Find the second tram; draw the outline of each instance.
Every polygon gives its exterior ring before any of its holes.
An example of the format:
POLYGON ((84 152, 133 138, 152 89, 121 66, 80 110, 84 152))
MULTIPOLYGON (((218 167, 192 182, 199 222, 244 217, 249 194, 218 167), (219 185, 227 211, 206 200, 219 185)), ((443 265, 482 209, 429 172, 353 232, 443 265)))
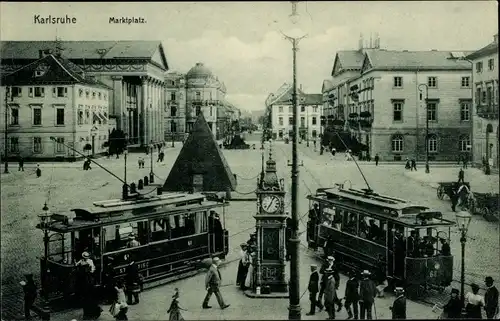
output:
POLYGON ((409 295, 418 297, 427 289, 432 288, 443 289, 451 283, 453 274, 453 257, 449 251, 449 242, 450 228, 456 223, 442 218, 442 213, 432 210, 425 206, 411 203, 405 200, 377 194, 369 190, 357 190, 338 184, 333 188, 318 189, 315 195, 309 195, 310 207, 307 236, 309 247, 316 249, 321 247, 326 255, 333 255, 342 267, 355 270, 370 269, 378 277, 387 281, 390 286, 405 286, 409 295))

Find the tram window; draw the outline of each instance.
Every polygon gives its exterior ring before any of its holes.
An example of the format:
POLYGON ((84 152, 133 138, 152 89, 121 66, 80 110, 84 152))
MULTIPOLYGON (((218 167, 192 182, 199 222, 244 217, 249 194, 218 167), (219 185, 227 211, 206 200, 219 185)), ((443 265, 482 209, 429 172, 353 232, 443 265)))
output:
POLYGON ((83 252, 88 252, 92 255, 94 255, 93 246, 94 241, 92 233, 92 229, 86 229, 84 230, 76 231, 75 234, 75 246, 74 248, 75 260, 79 260, 83 252))
POLYGON ((184 236, 187 236, 192 235, 196 233, 196 213, 191 213, 187 214, 184 214, 184 220, 185 224, 184 229, 184 236))
POLYGON ((358 236, 363 238, 367 238, 368 234, 368 218, 364 215, 360 215, 362 214, 358 215, 358 236))
POLYGON ((378 219, 370 218, 369 217, 368 224, 368 231, 367 238, 368 240, 380 243, 385 242, 384 231, 382 227, 381 228, 381 223, 378 219))
POLYGON ((171 238, 174 239, 183 236, 184 230, 184 218, 182 214, 178 215, 174 215, 169 217, 169 221, 171 230, 171 238))
POLYGON ((135 238, 139 243, 141 245, 147 242, 147 234, 145 234, 144 222, 139 222, 141 225, 140 232, 142 233, 139 234, 138 222, 129 222, 127 223, 123 223, 119 225, 110 226, 103 228, 103 233, 105 245, 105 251, 110 252, 115 251, 126 248, 128 243, 132 240, 128 238, 133 234, 135 238))
POLYGON ((208 212, 206 211, 202 212, 200 212, 197 214, 201 216, 201 225, 200 223, 201 229, 201 233, 206 233, 208 230, 208 212))
POLYGON ((151 241, 153 242, 170 239, 170 225, 169 221, 166 217, 165 219, 159 219, 150 221, 151 241))
POLYGON ((207 232, 207 225, 206 212, 199 212, 195 213, 195 220, 194 224, 195 228, 195 234, 198 234, 207 232))
POLYGON ((333 227, 334 221, 335 212, 333 208, 330 208, 324 207, 322 213, 322 223, 323 225, 333 227))
POLYGON ((48 258, 54 262, 65 263, 70 263, 71 257, 71 239, 70 234, 66 233, 67 234, 61 233, 55 233, 49 236, 48 251, 48 258))
POLYGON ((357 214, 355 213, 349 213, 346 211, 344 216, 345 222, 344 228, 345 232, 349 233, 353 235, 357 235, 357 214))
POLYGON ((332 227, 338 230, 340 230, 342 229, 343 217, 343 211, 337 208, 336 207, 335 212, 333 219, 333 225, 332 227))

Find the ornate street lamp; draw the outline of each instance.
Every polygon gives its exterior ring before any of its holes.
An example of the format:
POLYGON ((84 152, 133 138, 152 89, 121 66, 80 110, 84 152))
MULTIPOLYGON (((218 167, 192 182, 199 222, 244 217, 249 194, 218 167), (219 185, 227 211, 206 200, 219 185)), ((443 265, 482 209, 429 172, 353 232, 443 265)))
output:
POLYGON ((126 146, 124 150, 123 149, 124 159, 124 183, 122 186, 122 197, 123 199, 127 199, 128 197, 128 193, 127 174, 127 160, 128 150, 126 146))
POLYGON ((47 307, 49 302, 48 295, 48 288, 47 290, 48 282, 48 274, 50 271, 48 267, 47 268, 48 262, 48 254, 49 232, 50 222, 51 216, 46 201, 42 209, 42 213, 38 214, 39 222, 39 226, 43 231, 44 235, 43 239, 44 247, 44 255, 42 269, 41 279, 42 285, 42 297, 44 302, 44 307, 47 307))
POLYGON ((297 80, 297 54, 299 41, 307 37, 307 30, 312 22, 304 13, 299 14, 298 9, 298 1, 291 1, 292 5, 292 12, 289 16, 289 20, 280 22, 279 32, 288 40, 292 43, 293 61, 293 94, 292 98, 293 104, 293 123, 292 127, 293 131, 292 144, 292 164, 291 178, 292 182, 291 195, 291 207, 292 235, 290 241, 291 254, 290 267, 289 302, 289 320, 301 320, 300 294, 299 247, 300 242, 298 230, 299 215, 298 210, 298 186, 299 166, 297 149, 298 135, 298 103, 297 80))
POLYGON ((419 84, 418 88, 420 92, 420 101, 422 98, 422 93, 423 89, 420 87, 425 87, 426 96, 425 100, 426 108, 426 135, 425 142, 426 154, 425 173, 430 173, 429 162, 429 119, 428 98, 428 88, 427 84, 419 84))
POLYGON ((461 256, 461 293, 462 311, 462 315, 465 315, 465 304, 464 306, 465 300, 464 292, 465 278, 465 246, 468 229, 471 221, 472 215, 465 211, 461 211, 456 213, 456 220, 458 227, 459 232, 460 230, 461 256))

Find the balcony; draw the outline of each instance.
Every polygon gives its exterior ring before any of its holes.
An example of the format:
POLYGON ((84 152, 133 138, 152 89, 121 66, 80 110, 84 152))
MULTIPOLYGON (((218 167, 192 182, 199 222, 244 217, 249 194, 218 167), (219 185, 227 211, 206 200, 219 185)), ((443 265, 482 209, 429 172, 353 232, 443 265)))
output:
POLYGON ((482 118, 489 119, 498 119, 498 105, 477 105, 476 108, 476 112, 477 116, 482 118))

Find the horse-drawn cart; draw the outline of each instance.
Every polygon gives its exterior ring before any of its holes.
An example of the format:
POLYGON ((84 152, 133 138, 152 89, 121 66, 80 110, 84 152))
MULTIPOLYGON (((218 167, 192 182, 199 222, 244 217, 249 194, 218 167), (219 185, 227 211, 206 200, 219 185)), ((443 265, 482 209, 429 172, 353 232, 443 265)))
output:
POLYGON ((451 199, 452 196, 457 193, 462 185, 466 186, 468 191, 470 191, 470 184, 467 182, 462 183, 454 182, 438 182, 439 185, 437 189, 437 197, 442 200, 443 200, 445 195, 446 195, 451 199))
POLYGON ((471 214, 479 214, 483 216, 486 220, 491 221, 497 221, 499 218, 499 193, 479 193, 473 192, 474 200, 473 204, 470 208, 471 214))

